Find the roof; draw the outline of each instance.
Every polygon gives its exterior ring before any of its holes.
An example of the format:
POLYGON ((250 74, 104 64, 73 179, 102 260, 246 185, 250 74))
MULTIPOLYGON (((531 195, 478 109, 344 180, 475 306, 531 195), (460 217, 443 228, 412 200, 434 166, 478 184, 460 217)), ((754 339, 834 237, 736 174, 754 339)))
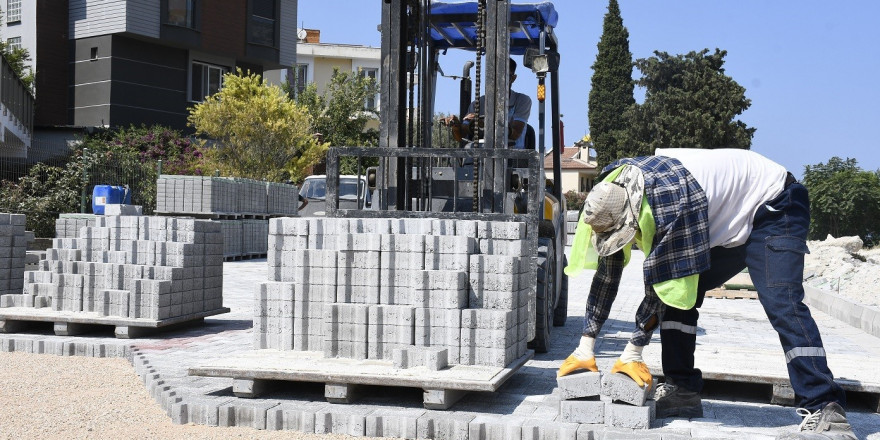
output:
MULTIPOLYGON (((566 170, 572 170, 593 171, 597 173, 599 171, 597 163, 593 161, 584 160, 580 157, 583 150, 575 146, 565 148, 565 149, 561 154, 561 169, 566 170)), ((544 164, 546 169, 552 169, 553 165, 553 155, 549 152, 545 155, 544 164)))
MULTIPOLYGON (((444 49, 453 47, 474 50, 476 38, 476 28, 477 2, 473 1, 455 3, 433 2, 431 6, 430 17, 431 26, 430 37, 435 48, 444 49)), ((510 21, 509 26, 511 38, 510 53, 520 55, 524 53, 526 47, 536 46, 541 30, 549 30, 556 26, 558 19, 558 15, 553 4, 548 1, 539 3, 517 4, 510 4, 510 21)))

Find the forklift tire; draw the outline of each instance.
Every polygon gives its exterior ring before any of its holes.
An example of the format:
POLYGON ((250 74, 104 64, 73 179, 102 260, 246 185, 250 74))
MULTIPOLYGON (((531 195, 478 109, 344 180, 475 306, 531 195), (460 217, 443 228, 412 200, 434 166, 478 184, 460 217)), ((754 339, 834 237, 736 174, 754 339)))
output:
POLYGON ((539 239, 537 265, 536 302, 536 322, 535 337, 529 344, 529 348, 533 349, 538 353, 546 353, 550 347, 550 334, 552 319, 552 311, 551 304, 554 286, 555 272, 555 255, 552 239, 539 239))
MULTIPOLYGON (((568 308, 568 276, 563 271, 559 299, 554 309, 553 318, 553 325, 558 327, 566 324, 568 308)), ((563 255, 563 263, 560 268, 564 268, 568 265, 567 257, 563 255)))

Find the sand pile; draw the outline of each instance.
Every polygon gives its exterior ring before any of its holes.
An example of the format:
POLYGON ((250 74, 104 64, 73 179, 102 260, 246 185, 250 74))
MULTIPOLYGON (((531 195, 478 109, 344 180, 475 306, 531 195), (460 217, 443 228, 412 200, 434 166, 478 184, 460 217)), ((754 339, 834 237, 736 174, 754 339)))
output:
POLYGON ((805 259, 805 270, 804 274, 805 284, 824 290, 834 292, 841 296, 859 304, 875 307, 880 306, 880 247, 864 250, 862 240, 858 237, 846 237, 834 238, 829 235, 824 241, 808 241, 810 252, 805 259))

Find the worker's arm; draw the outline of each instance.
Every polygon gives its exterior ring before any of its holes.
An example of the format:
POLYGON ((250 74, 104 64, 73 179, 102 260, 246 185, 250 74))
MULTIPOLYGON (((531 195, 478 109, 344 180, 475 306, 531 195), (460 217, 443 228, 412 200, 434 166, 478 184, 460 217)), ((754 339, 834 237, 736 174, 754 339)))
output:
POLYGON ((526 123, 522 121, 513 121, 510 125, 509 130, 509 134, 508 139, 512 141, 516 141, 521 135, 525 129, 526 123))

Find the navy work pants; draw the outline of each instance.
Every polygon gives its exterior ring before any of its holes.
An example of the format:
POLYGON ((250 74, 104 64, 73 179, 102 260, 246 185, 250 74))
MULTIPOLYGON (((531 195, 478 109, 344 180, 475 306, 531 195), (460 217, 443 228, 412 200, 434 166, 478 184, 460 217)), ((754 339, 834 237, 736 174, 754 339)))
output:
POLYGON ((711 253, 711 269, 700 274, 697 305, 693 309, 685 310, 666 307, 661 323, 662 362, 664 375, 677 385, 692 391, 701 391, 703 384, 701 372, 694 367, 694 356, 698 311, 706 291, 719 286, 747 266, 758 297, 773 327, 777 332, 785 354, 790 381, 801 407, 814 411, 834 400, 845 407, 845 393, 833 380, 833 375, 828 367, 820 334, 807 306, 803 303, 804 293, 803 285, 804 255, 808 252, 806 241, 809 224, 809 201, 806 188, 796 182, 787 186, 779 196, 759 208, 754 219, 752 232, 744 245, 734 248, 712 248, 711 253))

